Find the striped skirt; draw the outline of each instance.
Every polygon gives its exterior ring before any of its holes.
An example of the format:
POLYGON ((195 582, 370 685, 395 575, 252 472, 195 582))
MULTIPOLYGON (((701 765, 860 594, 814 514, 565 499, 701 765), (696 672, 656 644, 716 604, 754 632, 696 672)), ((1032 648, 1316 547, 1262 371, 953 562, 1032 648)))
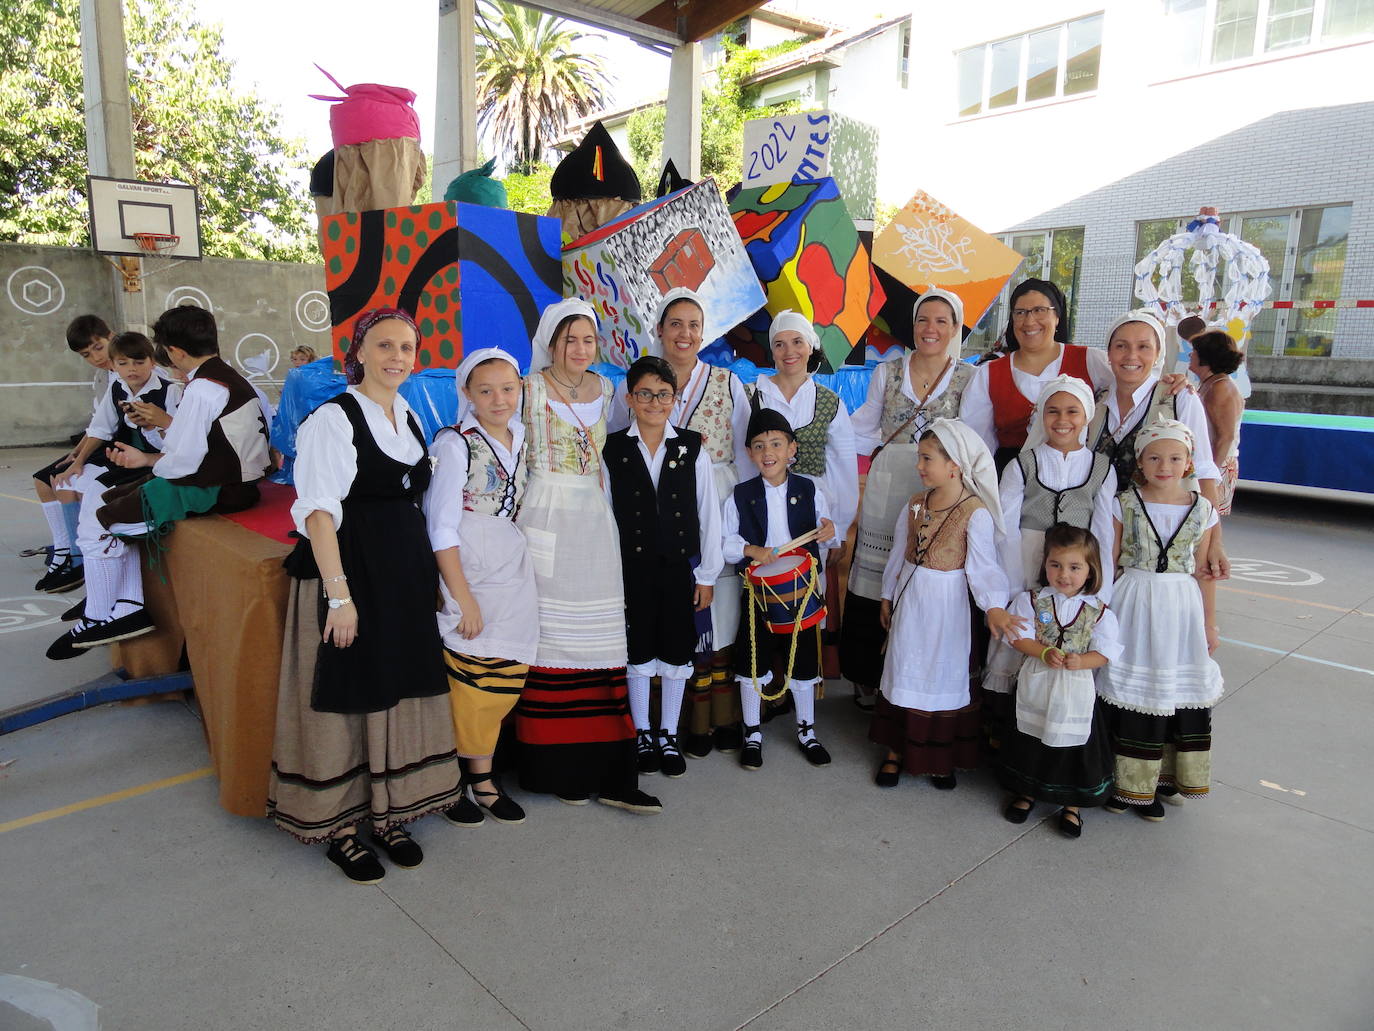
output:
POLYGON ((1145 806, 1153 803, 1159 784, 1175 786, 1183 797, 1202 798, 1209 794, 1211 763, 1211 708, 1180 708, 1168 716, 1141 713, 1108 704, 1106 709, 1114 751, 1115 797, 1131 805, 1145 806))
POLYGON ((637 786, 635 731, 630 717, 625 668, 594 670, 531 667, 516 709, 516 732, 520 747, 519 776, 521 788, 527 791, 574 797, 595 794, 622 796, 637 786))
POLYGON ((294 580, 288 604, 266 814, 283 830, 306 843, 327 841, 344 827, 370 821, 379 832, 453 805, 458 800, 460 771, 454 747, 448 700, 444 695, 403 699, 383 711, 359 714, 320 712, 311 708, 311 694, 320 642, 318 623, 319 580, 294 580))
POLYGON ((495 752, 502 722, 518 701, 529 669, 526 664, 495 658, 483 658, 459 654, 445 647, 445 662, 447 666, 454 734, 458 755, 463 758, 490 758, 495 752))

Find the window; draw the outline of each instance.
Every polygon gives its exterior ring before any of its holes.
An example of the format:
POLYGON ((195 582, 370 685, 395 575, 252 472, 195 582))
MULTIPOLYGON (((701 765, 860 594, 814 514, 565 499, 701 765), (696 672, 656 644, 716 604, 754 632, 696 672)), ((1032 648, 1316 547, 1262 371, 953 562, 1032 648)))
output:
POLYGON ((1209 64, 1220 64, 1374 33, 1374 0, 1160 0, 1166 20, 1167 53, 1173 54, 1181 68, 1190 69, 1209 64))
MULTIPOLYGON (((1221 216, 1221 228, 1254 245, 1269 263, 1272 288, 1269 300, 1304 301, 1339 299, 1345 265, 1352 208, 1349 204, 1221 216)), ((1262 355, 1325 356, 1333 353, 1338 313, 1331 309, 1266 309, 1251 321, 1249 353, 1262 355)), ((1190 218, 1173 218, 1137 222, 1136 261, 1140 260, 1166 238, 1184 229, 1190 218)), ((1197 303, 1198 289, 1186 267, 1182 277, 1184 303, 1197 303)), ((1218 270, 1214 289, 1221 294, 1225 280, 1224 263, 1218 270)))
POLYGON ((1011 290, 1025 280, 1031 278, 1049 279, 1064 291, 1071 328, 1076 322, 1077 300, 1084 245, 1084 226, 1058 229, 1025 231, 1001 235, 996 237, 1021 254, 1025 260, 971 334, 964 350, 982 353, 991 348, 1005 328, 1009 318, 1008 305, 1011 290))
POLYGON ((958 108, 960 117, 1095 91, 1098 87, 1103 19, 1101 13, 965 49, 956 53, 958 108))
POLYGON ((907 20, 902 24, 899 37, 899 61, 898 78, 900 88, 905 89, 909 87, 909 65, 911 42, 911 21, 907 20))

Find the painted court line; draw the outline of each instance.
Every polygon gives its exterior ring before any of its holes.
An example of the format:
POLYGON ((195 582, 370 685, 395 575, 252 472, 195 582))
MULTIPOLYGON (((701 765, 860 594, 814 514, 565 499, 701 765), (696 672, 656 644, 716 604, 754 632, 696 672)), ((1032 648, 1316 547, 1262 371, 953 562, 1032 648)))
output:
POLYGON ((0 824, 0 833, 3 833, 138 796, 162 789, 198 780, 211 775, 214 770, 210 767, 203 767, 189 772, 56 808, 0 824))
POLYGON ((1283 656, 1319 664, 1348 671, 1374 676, 1374 669, 1368 669, 1300 654, 1294 651, 1290 651, 1238 640, 1221 637, 1219 640, 1226 643, 1249 648, 1283 656))
POLYGON ((1343 613, 1374 617, 1374 613, 1364 611, 1331 604, 1308 601, 1294 598, 1218 584, 1217 589, 1223 591, 1285 602, 1294 605, 1319 608, 1343 613))
POLYGON ((40 503, 34 498, 29 498, 7 494, 7 493, 0 492, 0 497, 3 497, 12 500, 36 504, 40 503))

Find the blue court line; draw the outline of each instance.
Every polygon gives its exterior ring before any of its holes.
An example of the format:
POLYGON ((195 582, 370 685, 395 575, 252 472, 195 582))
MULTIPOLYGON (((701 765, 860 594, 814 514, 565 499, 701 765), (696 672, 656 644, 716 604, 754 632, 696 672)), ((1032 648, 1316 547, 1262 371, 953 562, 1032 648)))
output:
POLYGON ((1353 666, 1300 654, 1294 651, 1288 651, 1243 641, 1221 637, 1219 640, 1225 643, 1251 648, 1257 650, 1319 664, 1344 670, 1374 676, 1374 670, 1353 666))

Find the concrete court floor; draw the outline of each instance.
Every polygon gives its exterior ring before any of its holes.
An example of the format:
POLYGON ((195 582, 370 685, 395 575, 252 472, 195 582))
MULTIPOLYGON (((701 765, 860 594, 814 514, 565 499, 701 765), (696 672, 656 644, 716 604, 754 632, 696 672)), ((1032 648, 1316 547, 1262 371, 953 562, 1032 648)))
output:
MULTIPOLYGON (((13 821, 206 769, 207 755, 194 711, 179 703, 107 706, 0 737, 0 864, 4 877, 0 977, 0 1029, 88 1028, 95 1022, 38 1020, 45 982, 98 1006, 103 1029, 294 1029, 885 1028, 1352 1029, 1374 1028, 1374 797, 1367 788, 1374 696, 1374 543, 1370 509, 1244 494, 1226 533, 1239 576, 1220 592, 1227 696, 1216 710, 1214 796, 1169 812, 1164 824, 1090 811, 1082 840, 1061 839, 1045 806, 1020 828, 1000 819, 1001 795, 987 772, 970 774, 949 794, 909 778, 889 792, 871 786, 876 753, 842 683, 819 706, 819 724, 836 762, 825 771, 808 768, 778 722, 766 728, 764 770, 749 776, 723 755, 692 763, 685 779, 645 778, 668 808, 656 818, 527 797, 528 824, 460 830, 431 817, 416 828, 428 858, 416 871, 391 870, 378 887, 351 886, 322 857, 267 825, 223 813, 205 775, 15 828, 13 821)), ((68 603, 28 602, 40 567, 16 552, 43 540, 43 523, 25 479, 47 451, 0 450, 0 708, 78 684, 105 671, 100 654, 54 665, 40 655, 58 627, 36 624, 68 603)))

